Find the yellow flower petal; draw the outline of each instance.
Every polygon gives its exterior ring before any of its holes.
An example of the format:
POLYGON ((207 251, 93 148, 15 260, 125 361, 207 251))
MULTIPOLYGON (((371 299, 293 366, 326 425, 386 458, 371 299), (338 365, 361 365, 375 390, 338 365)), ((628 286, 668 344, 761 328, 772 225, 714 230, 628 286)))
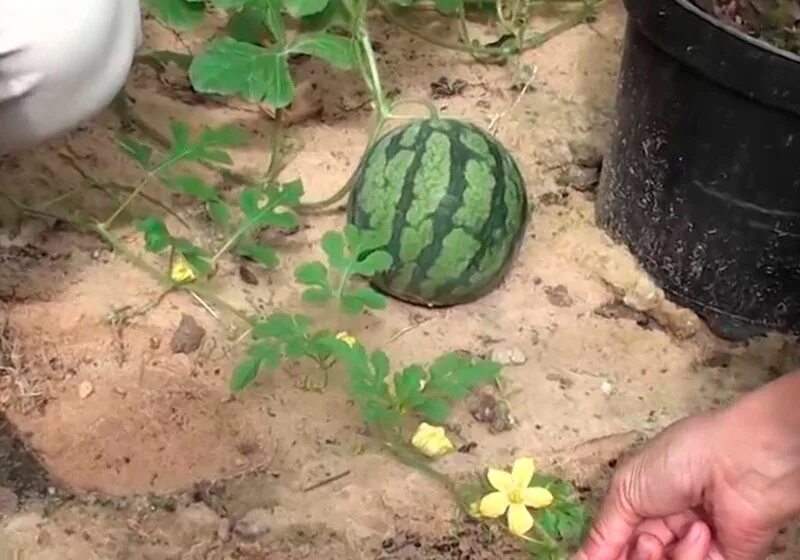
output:
POLYGON ((506 495, 501 492, 494 492, 483 497, 479 505, 479 511, 482 516, 489 518, 496 518, 502 516, 509 507, 510 503, 506 495))
POLYGON ((174 263, 171 272, 171 279, 178 283, 189 282, 196 279, 196 275, 183 258, 177 258, 174 263))
POLYGON ((521 537, 530 531, 534 524, 533 517, 523 504, 510 504, 508 511, 508 520, 509 530, 514 534, 521 537))
POLYGON ((522 497, 523 502, 526 506, 536 508, 543 508, 547 507, 553 503, 554 497, 550 491, 542 487, 530 487, 523 490, 522 497))
POLYGON ((352 348, 357 342, 356 338, 350 335, 345 331, 337 333, 336 338, 344 342, 352 348))
POLYGON ((489 468, 487 477, 490 484, 498 491, 507 494, 511 493, 514 489, 514 481, 511 474, 501 470, 489 468))
POLYGON ((437 457, 451 452, 455 450, 455 446, 447 436, 444 428, 432 426, 426 423, 421 423, 412 439, 412 445, 426 455, 430 457, 437 457))
POLYGON ((516 488, 527 488, 530 484, 533 478, 535 471, 535 465, 533 459, 529 458, 520 458, 515 461, 512 471, 513 482, 516 488))

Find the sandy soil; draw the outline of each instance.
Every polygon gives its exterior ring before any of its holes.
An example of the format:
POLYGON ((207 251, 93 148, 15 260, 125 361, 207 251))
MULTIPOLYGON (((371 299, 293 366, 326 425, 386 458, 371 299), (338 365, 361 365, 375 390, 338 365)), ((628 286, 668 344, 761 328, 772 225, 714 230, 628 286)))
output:
MULTIPOLYGON (((160 292, 150 277, 94 238, 42 220, 30 220, 4 231, 0 245, 0 366, 0 404, 5 415, 4 431, 25 443, 0 442, 0 485, 16 493, 22 504, 0 504, 0 559, 5 547, 23 551, 26 559, 429 558, 514 558, 513 545, 476 525, 454 524, 454 506, 435 484, 383 454, 363 435, 357 412, 334 385, 322 394, 298 389, 302 368, 286 368, 235 399, 228 398, 227 378, 241 352, 228 318, 216 319, 188 295, 170 294, 155 308, 118 325, 120 311, 153 303, 160 292), (174 354, 169 343, 184 313, 192 316, 206 331, 201 347, 191 354, 174 354), (252 509, 267 530, 250 541, 230 531, 252 509), (337 475, 337 481, 309 491, 318 481, 337 475)), ((371 345, 383 344, 396 362, 425 360, 457 348, 479 354, 514 352, 525 360, 504 370, 512 424, 492 427, 475 419, 464 405, 452 423, 473 449, 444 458, 438 466, 449 473, 468 473, 527 454, 579 484, 591 500, 601 494, 615 461, 649 435, 684 415, 722 403, 791 368, 797 345, 778 336, 735 345, 713 338, 694 315, 669 303, 627 254, 594 225, 592 191, 558 178, 585 176, 580 164, 603 152, 610 124, 624 13, 618 2, 608 1, 596 23, 571 30, 525 57, 538 70, 531 89, 517 101, 509 68, 480 65, 375 23, 387 88, 422 97, 440 77, 468 83, 463 93, 435 100, 445 114, 460 115, 486 126, 500 113, 498 135, 519 158, 536 210, 518 262, 504 286, 476 303, 443 311, 420 310, 394 301, 384 313, 330 326, 355 330, 371 345)), ((303 178, 310 199, 323 199, 347 179, 362 151, 368 117, 360 84, 304 61, 298 70, 304 92, 290 135, 298 153, 283 175, 303 178)), ((30 205, 79 188, 79 194, 55 204, 64 211, 72 204, 104 216, 111 207, 68 162, 65 153, 98 180, 136 183, 137 172, 113 144, 118 121, 109 113, 54 145, 0 160, 2 189, 30 205)), ((136 67, 129 88, 137 112, 159 128, 174 116, 195 124, 234 123, 253 133, 254 140, 236 155, 238 168, 252 174, 265 166, 269 120, 248 105, 204 100, 191 92, 179 71, 159 76, 150 68, 136 67)), ((309 218, 298 233, 274 239, 284 259, 280 271, 253 270, 259 285, 244 284, 235 263, 225 264, 214 282, 220 296, 239 308, 262 312, 301 305, 290 274, 295 264, 315 257, 322 233, 343 223, 342 213, 309 218)), ((148 20, 148 45, 175 47, 175 37, 148 20)), ((121 232, 130 248, 141 249, 136 233, 121 232)), ((198 49, 201 34, 183 40, 188 48, 198 49)))

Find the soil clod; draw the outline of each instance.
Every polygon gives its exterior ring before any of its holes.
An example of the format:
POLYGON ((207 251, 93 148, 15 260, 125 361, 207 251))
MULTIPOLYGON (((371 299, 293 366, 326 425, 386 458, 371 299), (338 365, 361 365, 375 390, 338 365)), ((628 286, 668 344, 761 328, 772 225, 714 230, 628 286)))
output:
POLYGON ((206 333, 205 329, 199 325, 192 315, 182 314, 181 321, 172 338, 171 343, 172 352, 176 354, 180 353, 189 354, 193 353, 199 348, 206 333))

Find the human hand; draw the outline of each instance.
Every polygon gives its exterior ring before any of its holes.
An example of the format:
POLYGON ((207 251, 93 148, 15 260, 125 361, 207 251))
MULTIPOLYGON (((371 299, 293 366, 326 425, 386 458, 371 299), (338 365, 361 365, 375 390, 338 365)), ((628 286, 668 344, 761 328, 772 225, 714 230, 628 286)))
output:
POLYGON ((640 453, 621 466, 614 478, 608 495, 584 545, 573 560, 762 560, 781 526, 800 510, 800 414, 796 405, 800 392, 800 375, 785 377, 746 397, 727 409, 693 417, 674 424, 655 439, 640 453))

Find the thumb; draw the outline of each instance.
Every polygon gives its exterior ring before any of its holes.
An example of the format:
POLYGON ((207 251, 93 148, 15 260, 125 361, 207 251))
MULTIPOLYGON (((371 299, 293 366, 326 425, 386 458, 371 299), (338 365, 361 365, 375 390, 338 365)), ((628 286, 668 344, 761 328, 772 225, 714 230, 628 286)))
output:
POLYGON ((632 481, 631 469, 626 470, 613 478, 609 492, 603 502, 599 514, 590 529, 584 544, 572 560, 617 560, 630 544, 636 528, 644 520, 637 513, 631 502, 629 489, 632 481))

